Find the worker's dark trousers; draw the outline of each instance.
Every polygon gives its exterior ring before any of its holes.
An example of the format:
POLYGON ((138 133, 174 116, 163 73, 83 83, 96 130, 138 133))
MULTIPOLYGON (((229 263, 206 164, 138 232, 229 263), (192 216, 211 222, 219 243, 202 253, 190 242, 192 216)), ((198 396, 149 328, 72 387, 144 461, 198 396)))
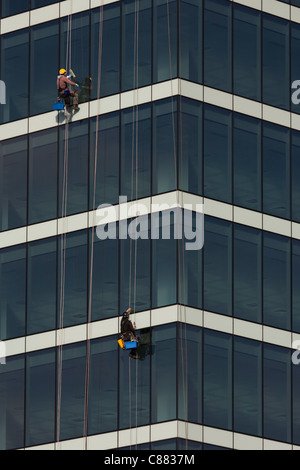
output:
POLYGON ((70 94, 66 94, 63 92, 62 92, 58 95, 62 98, 63 98, 66 105, 66 106, 70 106, 71 102, 71 96, 73 99, 73 107, 77 107, 78 105, 78 94, 76 93, 70 92, 70 94))

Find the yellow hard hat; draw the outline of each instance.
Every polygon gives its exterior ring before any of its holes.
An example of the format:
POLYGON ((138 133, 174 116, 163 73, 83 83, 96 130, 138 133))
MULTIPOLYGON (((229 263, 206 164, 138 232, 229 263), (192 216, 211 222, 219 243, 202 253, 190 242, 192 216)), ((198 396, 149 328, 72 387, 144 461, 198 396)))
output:
POLYGON ((62 68, 63 69, 60 69, 59 73, 60 75, 64 75, 66 72, 66 70, 62 68))

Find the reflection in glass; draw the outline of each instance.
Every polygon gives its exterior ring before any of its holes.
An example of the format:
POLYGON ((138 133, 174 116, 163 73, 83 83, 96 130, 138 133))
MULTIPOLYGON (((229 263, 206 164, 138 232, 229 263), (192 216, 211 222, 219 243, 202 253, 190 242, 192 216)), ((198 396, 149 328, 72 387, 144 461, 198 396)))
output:
POLYGON ((234 229, 234 316, 248 321, 261 322, 262 292, 262 232, 252 228, 235 224, 234 229))
POLYGON ((208 86, 230 92, 232 91, 232 4, 226 0, 204 0, 204 84, 208 86))
POLYGON ((263 212, 283 218, 290 218, 290 130, 287 128, 264 122, 263 125, 263 212))
POLYGON ((290 253, 290 239, 282 236, 264 232, 263 237, 264 248, 263 249, 263 316, 264 324, 275 327, 289 330, 291 327, 291 295, 290 264, 291 260, 290 253))
POLYGON ((32 334, 55 329, 56 325, 56 305, 57 267, 56 256, 57 258, 57 243, 56 238, 37 241, 29 244, 28 245, 27 292, 27 334, 32 334))
POLYGON ((27 209, 27 141, 27 137, 18 138, 0 142, 0 231, 9 230, 26 225, 27 209))
POLYGON ((151 83, 151 75, 152 25, 152 4, 151 0, 141 0, 137 3, 136 0, 124 0, 122 3, 122 91, 142 87, 151 83))
POLYGON ((205 105, 204 110, 204 194, 206 197, 230 203, 232 202, 232 112, 209 105, 205 105))
POLYGON ((10 338, 25 336, 25 320, 26 298, 26 248, 23 244, 15 247, 0 250, 0 332, 0 339, 3 340, 10 338))
POLYGON ((117 337, 106 337, 91 341, 90 369, 88 423, 88 434, 90 435, 117 430, 118 410, 117 402, 118 398, 118 362, 117 337))
POLYGON ((57 129, 51 129, 29 135, 29 192, 28 197, 29 201, 28 208, 28 220, 29 224, 40 222, 57 218, 57 129))
POLYGON ((234 49, 233 53, 234 73, 234 94, 243 96, 257 101, 261 101, 261 12, 235 4, 233 5, 234 23, 234 28, 233 32, 234 38, 234 49))
POLYGON ((246 339, 234 336, 234 431, 257 436, 262 436, 262 348, 261 343, 246 339))
POLYGON ((225 334, 208 330, 204 330, 204 366, 203 374, 204 386, 203 391, 204 395, 203 400, 204 411, 203 422, 206 426, 217 427, 229 430, 232 430, 232 336, 225 334))
POLYGON ((24 355, 8 357, 5 365, 0 365, 0 450, 10 450, 24 447, 24 411, 25 405, 24 401, 25 397, 24 381, 25 377, 25 372, 24 355))
POLYGON ((261 211, 262 198, 261 177, 261 121, 241 114, 234 113, 233 117, 234 121, 233 142, 234 185, 233 188, 234 204, 240 206, 259 211, 261 211))
POLYGON ((156 391, 151 396, 151 422, 156 423, 176 419, 176 332, 176 325, 173 324, 156 327, 153 331, 152 342, 155 348, 155 352, 152 358, 151 385, 152 391, 156 391))
POLYGON ((289 21, 273 16, 264 13, 262 16, 263 20, 262 46, 263 62, 263 102, 273 106, 289 110, 290 106, 290 87, 291 87, 289 70, 290 66, 289 41, 289 21))
POLYGON ((177 0, 156 0, 153 4, 153 82, 155 83, 177 77, 177 0))
POLYGON ((264 437, 268 439, 272 439, 285 442, 291 442, 291 391, 290 387, 291 381, 291 355, 289 350, 276 346, 264 343, 264 363, 263 367, 264 373, 264 437))
MULTIPOLYGON (((29 102, 28 93, 29 67, 29 30, 25 29, 20 31, 16 31, 1 36, 1 53, 0 57, 1 75, 1 80, 6 84, 6 105, 0 105, 0 124, 24 118, 28 116, 28 106, 29 102)), ((16 3, 16 1, 10 1, 9 4, 11 5, 16 3)))
POLYGON ((53 348, 48 350, 35 352, 27 354, 26 385, 26 446, 32 446, 55 441, 55 352, 53 348))
POLYGON ((205 222, 204 226, 205 232, 205 240, 203 252, 204 260, 204 309, 210 311, 227 315, 232 315, 232 224, 228 222, 210 217, 205 217, 205 222))

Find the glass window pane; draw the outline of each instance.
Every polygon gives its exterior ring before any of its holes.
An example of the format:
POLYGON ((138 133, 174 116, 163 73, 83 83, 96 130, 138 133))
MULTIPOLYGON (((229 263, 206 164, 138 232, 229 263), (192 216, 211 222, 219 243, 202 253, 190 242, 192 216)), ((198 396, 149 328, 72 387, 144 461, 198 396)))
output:
POLYGON ((235 224, 234 229, 234 316, 248 321, 261 322, 262 320, 261 312, 262 308, 262 232, 258 230, 235 224))
POLYGON ((0 142, 0 202, 0 231, 9 230, 26 225, 27 209, 27 137, 18 138, 0 142))
POLYGON ((50 111, 53 103, 57 102, 57 90, 54 77, 57 77, 59 66, 58 62, 59 58, 59 20, 31 27, 30 67, 30 116, 50 111))
POLYGON ((290 75, 289 70, 290 66, 289 53, 289 22, 280 18, 263 13, 263 38, 262 42, 263 64, 263 102, 279 108, 290 109, 290 75))
POLYGON ((87 119, 76 123, 69 123, 67 132, 65 126, 61 128, 60 137, 60 175, 59 198, 59 204, 58 208, 60 217, 68 215, 87 211, 88 207, 88 166, 89 132, 87 119))
POLYGON ((300 291, 299 287, 300 283, 300 242, 297 240, 292 240, 292 330, 295 332, 300 333, 300 291))
POLYGON ((176 450, 176 439, 167 439, 169 440, 164 440, 155 442, 151 442, 151 450, 159 451, 164 450, 176 450))
MULTIPOLYGON (((92 320, 95 321, 117 316, 119 307, 119 242, 118 238, 101 240, 94 233, 93 260, 92 295, 92 307, 91 312, 92 320)), ((89 263, 91 263, 92 238, 92 234, 90 230, 90 246, 89 263)), ((89 268, 89 279, 90 277, 90 266, 89 268)))
POLYGON ((200 424, 202 423, 202 329, 181 323, 179 323, 179 330, 178 335, 179 339, 178 346, 178 419, 200 424))
POLYGON ((55 349, 41 351, 27 354, 26 386, 26 446, 32 446, 55 441, 55 349))
MULTIPOLYGON (((28 94, 29 66, 29 30, 25 29, 20 31, 16 31, 12 33, 1 36, 1 80, 6 84, 6 104, 0 106, 0 123, 4 123, 24 118, 28 116, 28 107, 29 103, 28 94), (22 77, 20 80, 20 73, 22 77)), ((12 4, 17 2, 9 2, 12 4)))
POLYGON ((140 0, 138 3, 134 0, 126 0, 122 2, 122 91, 144 86, 151 83, 151 54, 152 50, 151 46, 152 42, 152 4, 151 0, 140 0))
POLYGON ((216 88, 226 91, 231 92, 232 88, 232 4, 226 0, 204 0, 204 84, 216 88))
POLYGON ((81 324, 87 321, 87 231, 82 231, 69 234, 59 237, 58 244, 58 249, 59 253, 58 260, 58 304, 57 308, 58 316, 58 327, 66 327, 81 324))
POLYGON ((60 360, 60 351, 58 354, 58 365, 57 369, 58 389, 58 397, 57 402, 58 410, 56 416, 59 424, 58 435, 58 441, 66 440, 83 436, 84 424, 85 391, 86 371, 86 343, 78 343, 62 347, 62 367, 59 366, 60 360))
POLYGON ((52 330, 56 328, 56 307, 57 265, 57 242, 55 238, 35 242, 28 244, 28 261, 27 284, 27 334, 33 334, 48 330, 52 330))
POLYGON ((92 100, 96 98, 98 94, 99 72, 99 56, 101 56, 100 96, 106 96, 120 92, 120 2, 104 7, 102 16, 100 9, 93 9, 91 13, 91 76, 93 80, 93 85, 91 95, 92 100), (102 23, 101 30, 99 24, 102 23))
POLYGON ((24 401, 25 397, 25 366, 24 355, 20 356, 14 356, 6 358, 6 364, 0 366, 0 450, 10 450, 24 447, 24 411, 25 405, 24 401))
MULTIPOLYGON (((300 113, 300 95, 299 91, 300 83, 300 66, 299 62, 300 46, 300 25, 294 22, 291 22, 291 82, 292 86, 291 95, 291 108, 292 112, 296 113, 300 113)), ((296 0, 298 1, 298 6, 300 6, 300 0, 296 0)))
POLYGON ((57 0, 31 0, 31 9, 33 9, 41 7, 52 4, 57 2, 57 0))
POLYGON ((153 82, 155 83, 177 77, 177 5, 177 0, 156 0, 153 4, 153 82))
POLYGON ((155 346, 154 354, 152 357, 151 384, 152 391, 151 398, 151 422, 155 423, 169 420, 176 419, 176 333, 176 324, 157 327, 153 329, 152 341, 155 346))
POLYGON ((40 222, 57 218, 57 129, 30 134, 29 139, 29 210, 28 219, 29 224, 40 222))
POLYGON ((107 337, 91 341, 90 371, 89 392, 88 427, 88 434, 91 435, 105 432, 109 432, 117 429, 118 411, 118 349, 116 337, 107 337))
POLYGON ((127 201, 149 196, 151 193, 151 106, 148 104, 137 108, 131 108, 123 110, 121 114, 121 137, 122 141, 121 156, 121 194, 127 197, 127 201))
POLYGON ((293 424, 293 443, 300 446, 300 396, 299 392, 300 386, 300 368, 299 364, 292 364, 292 388, 293 386, 292 393, 293 401, 292 406, 293 406, 292 410, 293 416, 292 414, 293 424))
POLYGON ((261 12, 234 4, 234 29, 233 33, 234 43, 234 94, 240 95, 257 101, 261 101, 261 12))
POLYGON ((177 186, 176 176, 177 172, 177 99, 169 99, 153 103, 153 178, 152 187, 153 194, 157 194, 169 191, 175 190, 177 186))
POLYGON ((202 25, 203 7, 202 0, 180 0, 180 77, 198 83, 202 83, 202 25))
MULTIPOLYGON (((68 72, 68 76, 71 67, 77 78, 71 77, 71 81, 78 83, 83 86, 90 85, 89 74, 89 12, 72 15, 72 20, 68 27, 68 17, 63 18, 61 21, 61 25, 60 64, 60 68, 65 68, 68 72)), ((89 98, 89 86, 87 89, 83 88, 79 88, 79 102, 87 101, 89 98)))
POLYGON ((178 248, 179 249, 178 256, 179 260, 178 271, 178 289, 179 303, 200 309, 202 308, 202 251, 204 240, 204 214, 192 212, 184 208, 183 218, 184 216, 184 228, 183 226, 184 235, 183 240, 180 240, 178 248))
POLYGON ((209 217, 205 217, 205 240, 203 252, 204 260, 204 309, 210 311, 227 315, 232 315, 232 227, 231 223, 209 217))
POLYGON ((29 0, 13 0, 15 1, 7 0, 2 0, 2 18, 13 15, 18 14, 27 10, 29 10, 29 0))
POLYGON ((203 134, 202 125, 202 113, 203 107, 201 103, 184 98, 180 98, 180 110, 179 133, 179 186, 181 190, 199 195, 203 194, 202 170, 203 160, 202 155, 203 151, 202 146, 203 141, 202 132, 203 134))
POLYGON ((264 438, 287 442, 291 442, 291 357, 290 350, 279 347, 274 345, 264 344, 264 434, 264 438))
POLYGON ((137 335, 141 338, 141 345, 138 350, 137 354, 140 359, 132 359, 130 351, 121 351, 120 356, 119 395, 120 399, 119 406, 119 428, 122 429, 145 425, 150 423, 150 356, 149 351, 151 347, 151 334, 148 328, 144 334, 143 330, 137 331, 137 335))
POLYGON ((230 203, 232 202, 232 113, 228 111, 205 104, 204 109, 204 194, 206 197, 230 203))
POLYGON ((257 436, 262 436, 262 348, 261 343, 246 339, 234 336, 234 431, 257 436))
POLYGON ((291 155, 292 159, 291 163, 292 193, 292 220, 300 223, 300 133, 296 131, 292 131, 292 148, 291 155))
POLYGON ((97 123, 96 118, 91 120, 90 143, 90 209, 96 208, 103 204, 115 204, 119 203, 119 130, 119 113, 112 113, 103 117, 99 120, 98 135, 96 137, 97 123), (98 151, 96 152, 96 146, 98 151))
POLYGON ((1 250, 0 253, 0 313, 0 338, 3 340, 10 338, 25 336, 26 283, 26 249, 24 245, 1 250))
POLYGON ((204 371, 203 375, 204 385, 203 391, 204 395, 204 414, 203 421, 204 425, 232 430, 232 336, 225 334, 208 330, 204 330, 204 364, 203 362, 204 371))
POLYGON ((261 121, 250 117, 234 113, 233 153, 234 175, 234 204, 258 211, 261 211, 261 203, 262 205, 261 195, 261 121))
MULTIPOLYGON (((161 238, 152 240, 152 308, 162 307, 167 305, 171 305, 177 303, 177 257, 178 243, 174 236, 174 230, 178 231, 171 217, 170 211, 164 211, 162 215, 152 216, 151 223, 152 231, 156 227, 160 227, 165 230, 170 230, 170 239, 165 239, 161 238)), ((177 211, 175 211, 174 217, 177 217, 177 211)))
POLYGON ((284 218, 290 218, 290 131, 286 128, 264 122, 263 125, 263 212, 284 218))
POLYGON ((127 230, 128 234, 133 233, 125 239, 120 240, 120 305, 121 311, 125 311, 130 306, 135 311, 144 311, 150 309, 150 262, 151 264, 150 255, 151 240, 150 225, 150 217, 146 216, 141 216, 136 219, 120 222, 123 226, 122 229, 127 230), (137 235, 138 239, 134 239, 137 235))
POLYGON ((281 236, 264 232, 263 237, 264 242, 263 257, 263 318, 266 325, 289 330, 291 327, 291 291, 290 268, 290 239, 281 236))

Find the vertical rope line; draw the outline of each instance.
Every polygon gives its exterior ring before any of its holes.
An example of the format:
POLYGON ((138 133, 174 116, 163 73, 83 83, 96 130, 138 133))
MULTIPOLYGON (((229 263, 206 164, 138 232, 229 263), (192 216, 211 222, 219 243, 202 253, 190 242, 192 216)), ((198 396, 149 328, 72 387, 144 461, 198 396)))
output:
MULTIPOLYGON (((60 265, 61 263, 60 276, 60 303, 59 326, 60 335, 58 349, 58 377, 57 384, 58 388, 57 393, 58 397, 57 404, 57 447, 59 451, 61 424, 61 411, 62 389, 62 362, 63 340, 62 336, 64 324, 65 291, 66 256, 66 228, 67 206, 68 176, 69 127, 69 123, 67 119, 65 129, 65 134, 63 166, 62 203, 62 223, 61 246, 60 265)), ((70 34, 73 6, 73 0, 71 2, 71 11, 68 16, 67 31, 66 62, 66 67, 68 63, 71 37, 71 32, 70 34)))
MULTIPOLYGON (((173 69, 172 62, 171 39, 170 11, 169 0, 166 1, 167 12, 168 37, 169 57, 170 76, 171 84, 171 94, 172 116, 173 140, 174 164, 175 175, 176 193, 177 217, 177 233, 178 241, 177 246, 178 268, 178 289, 179 297, 178 301, 180 306, 180 315, 181 313, 181 307, 182 303, 181 296, 182 287, 181 276, 181 271, 182 269, 183 283, 185 283, 184 260, 184 238, 182 241, 182 263, 180 258, 179 215, 179 210, 180 206, 178 182, 179 183, 177 162, 176 153, 176 146, 174 108, 174 98, 172 76, 173 69)), ((183 391, 184 412, 187 413, 187 395, 186 397, 187 383, 184 373, 184 364, 182 335, 182 323, 181 325, 181 357, 182 369, 183 391)), ((182 172, 182 131, 181 108, 181 96, 180 98, 180 107, 179 111, 180 115, 180 119, 179 123, 181 144, 180 148, 180 152, 181 174, 182 172)), ((183 318, 185 325, 185 339, 186 337, 186 310, 184 306, 184 318, 183 318)), ((183 213, 183 193, 181 190, 181 210, 183 213)), ((187 446, 187 418, 185 425, 186 435, 186 448, 187 446)), ((186 363, 187 365, 187 341, 185 344, 186 363)), ((182 237, 182 226, 181 228, 181 239, 182 237)), ((184 287, 184 298, 185 296, 185 285, 184 287)), ((180 180, 182 181, 182 173, 181 175, 180 180)))
POLYGON ((99 130, 100 100, 101 83, 102 63, 103 37, 103 6, 100 6, 99 17, 99 26, 98 49, 98 72, 97 95, 97 107, 96 128, 95 145, 94 166, 93 211, 92 237, 91 244, 90 272, 89 293, 87 328, 87 339, 86 362, 85 387, 85 396, 84 419, 84 427, 85 449, 87 451, 88 421, 89 395, 90 365, 90 332, 91 318, 92 302, 93 280, 94 258, 95 219, 96 191, 97 178, 98 156, 99 130))

